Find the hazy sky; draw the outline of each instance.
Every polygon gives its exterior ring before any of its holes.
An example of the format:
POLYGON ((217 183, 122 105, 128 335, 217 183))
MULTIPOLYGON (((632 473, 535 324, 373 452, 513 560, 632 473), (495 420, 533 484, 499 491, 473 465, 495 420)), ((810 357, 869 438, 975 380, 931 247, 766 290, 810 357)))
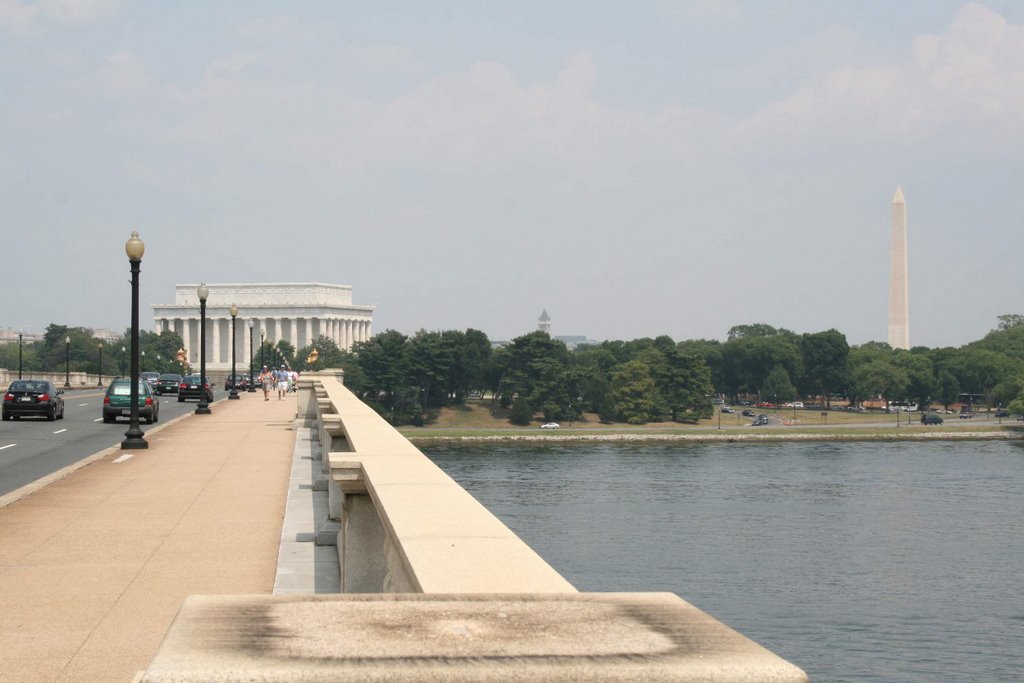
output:
POLYGON ((321 282, 353 285, 356 304, 376 304, 375 331, 476 328, 499 340, 530 332, 546 307, 554 333, 607 339, 655 336, 723 339, 732 325, 763 322, 801 332, 838 328, 854 343, 886 339, 890 201, 900 184, 908 205, 911 344, 957 345, 982 337, 1003 313, 1023 313, 1020 258, 1024 252, 1024 2, 966 3, 946 0, 860 1, 480 2, 118 2, 114 0, 0 0, 0 204, 5 270, 0 326, 40 331, 50 322, 121 330, 129 324, 130 287, 124 241, 137 229, 147 246, 142 266, 142 320, 152 326, 152 303, 172 303, 175 282, 321 282))

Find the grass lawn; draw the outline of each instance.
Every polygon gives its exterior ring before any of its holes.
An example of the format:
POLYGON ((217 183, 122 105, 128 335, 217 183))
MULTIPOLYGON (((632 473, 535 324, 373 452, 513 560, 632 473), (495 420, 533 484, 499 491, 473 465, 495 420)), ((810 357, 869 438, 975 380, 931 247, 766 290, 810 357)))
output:
MULTIPOLYGON (((900 414, 898 428, 896 413, 829 411, 824 417, 820 410, 750 408, 755 414, 768 414, 771 424, 767 427, 750 427, 751 418, 742 416, 739 412, 721 415, 721 430, 731 435, 762 434, 770 433, 776 438, 785 438, 784 434, 812 436, 860 435, 866 438, 883 438, 890 434, 902 433, 908 435, 934 433, 983 432, 1020 431, 1022 424, 1005 418, 1001 421, 983 414, 968 420, 960 420, 957 415, 943 415, 945 425, 920 425, 920 414, 900 414)), ((410 438, 444 438, 509 436, 554 437, 619 434, 633 435, 692 434, 718 432, 719 418, 717 411, 712 419, 702 420, 696 424, 663 422, 634 425, 623 423, 602 424, 596 414, 585 414, 581 421, 561 422, 560 430, 540 430, 539 426, 545 421, 539 415, 529 427, 509 424, 507 410, 495 405, 493 411, 489 400, 475 400, 462 405, 440 409, 436 420, 424 427, 402 426, 398 431, 410 438)))

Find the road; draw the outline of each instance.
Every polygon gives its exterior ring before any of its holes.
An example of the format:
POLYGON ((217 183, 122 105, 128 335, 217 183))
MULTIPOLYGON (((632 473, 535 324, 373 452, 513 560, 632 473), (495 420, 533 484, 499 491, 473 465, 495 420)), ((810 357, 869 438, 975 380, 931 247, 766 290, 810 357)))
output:
MULTIPOLYGON (((120 420, 113 424, 103 424, 101 414, 103 389, 72 390, 65 393, 65 419, 50 422, 45 419, 24 417, 19 420, 0 422, 0 496, 8 493, 91 455, 121 442, 128 427, 128 419, 120 420)), ((174 395, 160 396, 159 422, 163 423, 178 416, 195 410, 197 401, 179 403, 174 395)), ((227 394, 218 391, 214 398, 225 399, 227 394)), ((153 427, 140 421, 143 432, 153 427)))

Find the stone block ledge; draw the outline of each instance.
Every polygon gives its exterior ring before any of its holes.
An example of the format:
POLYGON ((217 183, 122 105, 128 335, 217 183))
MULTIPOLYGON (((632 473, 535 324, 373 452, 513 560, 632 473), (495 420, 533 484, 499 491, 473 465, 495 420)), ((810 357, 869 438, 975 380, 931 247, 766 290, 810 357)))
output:
POLYGON ((152 663, 138 679, 142 683, 241 681, 624 681, 807 682, 804 672, 670 593, 574 593, 570 594, 379 594, 280 596, 250 595, 194 596, 187 598, 152 663))

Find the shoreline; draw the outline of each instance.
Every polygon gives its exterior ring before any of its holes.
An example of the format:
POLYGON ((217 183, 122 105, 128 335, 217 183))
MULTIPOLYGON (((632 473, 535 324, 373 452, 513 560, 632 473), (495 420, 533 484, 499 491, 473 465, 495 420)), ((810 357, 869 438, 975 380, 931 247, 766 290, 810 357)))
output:
POLYGON ((945 441, 1024 440, 1024 433, 1006 430, 987 431, 958 431, 855 433, 824 434, 807 432, 778 434, 767 433, 751 434, 697 434, 648 434, 626 433, 590 434, 562 434, 452 435, 404 435, 413 443, 435 443, 440 442, 463 443, 486 442, 526 442, 533 443, 556 442, 564 443, 579 442, 643 442, 647 441, 709 443, 829 441, 856 442, 927 441, 945 441))

